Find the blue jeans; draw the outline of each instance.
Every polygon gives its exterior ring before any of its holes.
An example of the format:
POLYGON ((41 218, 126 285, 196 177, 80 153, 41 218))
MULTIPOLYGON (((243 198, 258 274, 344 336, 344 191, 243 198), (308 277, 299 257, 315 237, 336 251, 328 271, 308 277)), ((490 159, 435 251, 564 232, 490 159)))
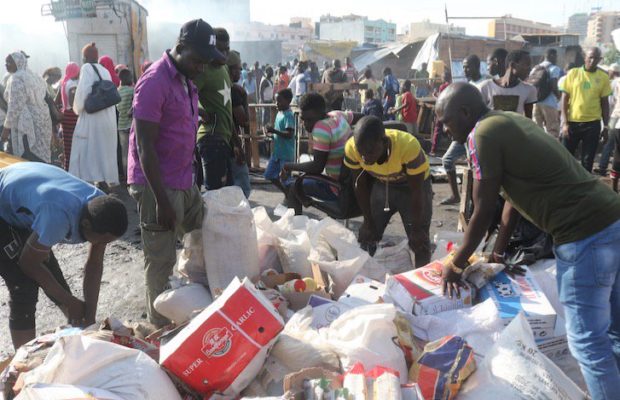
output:
POLYGON ((251 193, 251 186, 249 174, 249 168, 245 162, 241 165, 239 165, 234 156, 230 160, 230 167, 233 181, 233 185, 241 188, 246 198, 249 198, 251 193))
POLYGON ((448 149, 442 158, 442 162, 444 169, 448 172, 455 171, 456 169, 455 164, 457 160, 466 156, 467 155, 465 145, 457 142, 458 141, 452 141, 448 149))
POLYGON ((565 311, 567 335, 571 352, 579 363, 590 393, 594 400, 618 399, 620 394, 620 220, 601 231, 582 240, 554 247, 557 264, 557 281, 560 299, 565 311))

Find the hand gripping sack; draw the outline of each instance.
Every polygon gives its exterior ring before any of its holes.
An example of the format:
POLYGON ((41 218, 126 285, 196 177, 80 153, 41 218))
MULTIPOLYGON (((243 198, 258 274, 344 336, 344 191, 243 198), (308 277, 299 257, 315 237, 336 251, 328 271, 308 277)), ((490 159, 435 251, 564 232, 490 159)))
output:
POLYGON ((258 248, 256 231, 253 214, 248 201, 239 187, 232 186, 206 192, 204 196, 206 206, 202 229, 203 237, 203 247, 206 271, 210 289, 214 298, 220 295, 235 277, 242 279, 246 277, 252 280, 257 278, 260 274, 258 259, 258 248))
POLYGON ((84 106, 84 110, 89 114, 97 112, 116 105, 121 102, 121 97, 116 87, 112 81, 102 79, 102 78, 97 68, 94 64, 90 64, 95 71, 99 79, 93 83, 92 88, 85 101, 84 106))
POLYGON ((218 299, 197 316, 180 332, 160 349, 160 364, 194 390, 206 396, 217 393, 229 396, 237 395, 252 382, 262 368, 268 353, 284 326, 284 322, 274 307, 253 285, 247 278, 242 281, 235 278, 218 299))

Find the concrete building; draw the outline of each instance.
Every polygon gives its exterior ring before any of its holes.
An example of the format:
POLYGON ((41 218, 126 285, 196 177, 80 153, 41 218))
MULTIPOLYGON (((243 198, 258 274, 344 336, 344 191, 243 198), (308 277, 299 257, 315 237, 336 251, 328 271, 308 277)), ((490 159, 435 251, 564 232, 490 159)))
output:
POLYGON ((567 33, 579 35, 579 42, 582 43, 585 41, 587 35, 588 27, 588 21, 590 17, 587 13, 578 13, 570 16, 568 20, 567 29, 567 33))
POLYGON ((384 43, 396 41, 396 24, 382 20, 370 20, 366 17, 354 15, 339 17, 329 15, 325 15, 320 18, 319 38, 323 40, 354 41, 361 45, 365 43, 384 43))
POLYGON ((620 11, 611 11, 607 12, 598 12, 591 15, 587 25, 587 32, 586 43, 590 45, 603 45, 612 43, 612 39, 611 32, 616 29, 620 28, 620 11))
POLYGON ((491 20, 488 25, 488 36, 497 39, 510 39, 515 36, 525 34, 543 34, 562 33, 563 29, 554 27, 549 24, 516 18, 512 17, 512 15, 505 15, 505 16, 491 20))
POLYGON ((427 19, 422 21, 410 23, 406 28, 404 38, 407 41, 415 41, 426 38, 436 33, 452 33, 466 35, 466 28, 452 25, 431 22, 431 21, 427 19))
POLYGON ((69 0, 52 1, 42 7, 42 16, 53 16, 56 20, 65 24, 70 60, 80 63, 82 59, 81 50, 86 43, 95 42, 100 55, 109 55, 116 64, 125 64, 138 76, 140 63, 149 58, 147 34, 147 10, 134 0, 97 0, 91 1, 69 0))
MULTIPOLYGON (((281 45, 281 53, 285 60, 296 57, 304 43, 313 39, 313 30, 311 26, 302 26, 298 23, 294 23, 289 25, 272 25, 259 22, 251 22, 243 24, 227 24, 223 25, 228 29, 232 42, 247 42, 274 41, 273 45, 277 47, 281 45)), ((264 62, 259 57, 258 61, 264 62)))

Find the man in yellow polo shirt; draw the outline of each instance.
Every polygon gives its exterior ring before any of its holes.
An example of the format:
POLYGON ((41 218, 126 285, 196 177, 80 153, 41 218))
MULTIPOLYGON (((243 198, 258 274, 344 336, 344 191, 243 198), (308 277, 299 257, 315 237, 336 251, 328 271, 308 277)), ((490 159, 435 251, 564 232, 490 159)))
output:
POLYGON ((381 120, 373 116, 368 116, 361 119, 356 125, 353 137, 346 142, 344 163, 353 173, 356 196, 364 217, 364 221, 359 233, 358 239, 363 248, 372 250, 381 239, 390 219, 397 211, 400 215, 409 241, 410 248, 414 251, 416 268, 430 263, 431 252, 429 232, 432 214, 432 189, 429 177, 430 171, 429 162, 417 139, 409 133, 392 129, 385 129, 381 120))
POLYGON ((609 106, 608 97, 612 92, 608 74, 597 67, 602 58, 600 49, 595 47, 589 50, 586 55, 584 67, 570 69, 559 89, 563 92, 561 108, 563 124, 561 130, 562 144, 574 155, 579 143, 583 141, 580 161, 585 169, 591 172, 601 132, 601 119, 604 123, 603 135, 607 135, 607 128, 609 117, 609 106))

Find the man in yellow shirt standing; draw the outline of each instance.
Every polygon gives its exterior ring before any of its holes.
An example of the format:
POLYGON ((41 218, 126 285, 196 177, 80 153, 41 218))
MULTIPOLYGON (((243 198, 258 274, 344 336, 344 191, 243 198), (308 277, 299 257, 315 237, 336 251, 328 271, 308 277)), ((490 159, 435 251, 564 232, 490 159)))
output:
POLYGON ((581 162, 585 169, 591 173, 601 131, 601 119, 603 123, 603 136, 607 135, 607 128, 609 117, 609 106, 608 97, 612 92, 608 75, 597 67, 602 58, 600 49, 595 47, 589 50, 586 55, 584 67, 570 70, 559 89, 563 92, 561 108, 563 124, 561 130, 562 143, 573 155, 582 141, 581 162))
POLYGON ((359 232, 359 241, 363 248, 372 249, 381 238, 391 218, 397 211, 400 215, 409 241, 410 248, 414 251, 416 268, 430 263, 431 252, 429 232, 432 214, 432 192, 429 162, 417 139, 409 133, 393 129, 385 129, 381 120, 373 116, 362 117, 356 125, 354 136, 346 142, 344 163, 353 173, 356 197, 363 214, 364 220, 359 232))

